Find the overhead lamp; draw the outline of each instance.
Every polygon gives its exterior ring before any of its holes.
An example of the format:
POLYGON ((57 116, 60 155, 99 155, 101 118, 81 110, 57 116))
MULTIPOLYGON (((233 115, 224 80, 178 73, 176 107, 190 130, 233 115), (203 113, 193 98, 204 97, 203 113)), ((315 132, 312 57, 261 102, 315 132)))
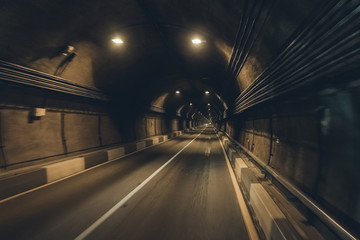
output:
POLYGON ((194 38, 193 40, 192 38, 192 43, 197 45, 202 43, 202 40, 198 38, 194 38))
POLYGON ((192 106, 192 103, 188 104, 191 106, 192 106))
POLYGON ((180 94, 180 91, 178 90, 174 93, 179 94, 180 94))
POLYGON ((116 44, 123 44, 124 43, 123 40, 122 40, 119 38, 116 38, 112 39, 112 43, 113 42, 116 44))
POLYGON ((205 94, 209 94, 210 92, 209 91, 205 91, 205 94))
POLYGON ((210 106, 210 103, 206 104, 209 106, 210 106))

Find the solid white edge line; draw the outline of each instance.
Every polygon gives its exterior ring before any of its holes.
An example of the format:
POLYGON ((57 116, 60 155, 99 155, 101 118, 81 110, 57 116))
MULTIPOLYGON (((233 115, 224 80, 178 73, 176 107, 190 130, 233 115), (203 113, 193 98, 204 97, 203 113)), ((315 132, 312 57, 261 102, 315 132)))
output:
POLYGON ((153 178, 172 161, 197 138, 199 137, 206 128, 206 126, 202 131, 201 133, 200 133, 171 158, 158 169, 133 190, 121 200, 109 210, 97 220, 85 230, 77 237, 76 236, 75 240, 83 240, 105 221, 124 204, 134 195, 140 190, 153 178))
POLYGON ((228 157, 221 141, 219 137, 218 138, 219 142, 224 154, 226 163, 227 163, 228 168, 232 182, 238 201, 239 206, 242 213, 246 228, 248 232, 249 236, 251 240, 259 240, 259 237, 253 222, 249 211, 245 201, 238 184, 233 171, 228 157))
POLYGON ((149 148, 151 148, 170 141, 175 139, 183 135, 179 135, 179 136, 172 138, 168 139, 157 144, 152 145, 136 151, 132 152, 116 158, 112 160, 109 160, 100 164, 98 164, 94 166, 75 173, 70 175, 51 182, 44 184, 40 186, 12 196, 4 199, 0 200, 0 204, 1 204, 16 198, 27 194, 46 187, 56 183, 67 179, 86 172, 96 168, 110 163, 135 154, 149 148))

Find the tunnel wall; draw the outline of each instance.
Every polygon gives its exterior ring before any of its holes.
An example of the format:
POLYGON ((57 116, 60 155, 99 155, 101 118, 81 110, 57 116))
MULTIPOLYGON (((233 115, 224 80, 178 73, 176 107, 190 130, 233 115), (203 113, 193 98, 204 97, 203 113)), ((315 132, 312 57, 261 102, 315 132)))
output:
POLYGON ((358 185, 360 178, 358 171, 360 167, 357 151, 360 144, 360 128, 359 124, 360 108, 360 92, 359 81, 341 87, 335 88, 329 87, 311 95, 302 96, 260 105, 256 108, 243 112, 230 118, 222 124, 221 129, 225 131, 261 160, 264 164, 268 165, 308 195, 322 207, 329 210, 333 216, 351 229, 360 229, 360 191, 358 185))
POLYGON ((103 113, 83 112, 80 111, 48 110, 45 115, 36 120, 31 120, 30 115, 32 108, 23 107, 3 108, 0 111, 0 126, 1 152, 0 157, 1 167, 28 162, 75 152, 134 141, 157 135, 160 135, 179 130, 183 130, 187 123, 183 119, 171 118, 165 118, 164 116, 147 114, 140 117, 130 127, 134 133, 134 137, 130 139, 125 137, 122 133, 118 123, 109 115, 103 113))

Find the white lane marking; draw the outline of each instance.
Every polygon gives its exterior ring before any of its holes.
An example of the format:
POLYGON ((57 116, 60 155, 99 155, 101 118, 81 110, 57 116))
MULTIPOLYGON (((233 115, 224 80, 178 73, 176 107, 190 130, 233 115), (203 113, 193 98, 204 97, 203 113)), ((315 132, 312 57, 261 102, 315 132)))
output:
POLYGON ((209 146, 205 148, 205 156, 209 157, 211 153, 211 147, 209 146))
POLYGON ((206 128, 206 126, 198 135, 185 146, 171 158, 152 174, 133 190, 126 196, 115 205, 102 216, 91 225, 85 230, 77 237, 76 236, 75 240, 83 240, 105 221, 114 213, 124 204, 134 195, 140 190, 153 178, 172 161, 186 148, 197 138, 199 137, 206 128))
POLYGON ((232 182, 238 201, 239 206, 241 210, 245 224, 247 230, 250 238, 252 240, 259 240, 259 237, 256 230, 253 222, 246 204, 238 184, 228 158, 222 143, 218 137, 219 141, 224 154, 225 158, 231 178, 232 182))

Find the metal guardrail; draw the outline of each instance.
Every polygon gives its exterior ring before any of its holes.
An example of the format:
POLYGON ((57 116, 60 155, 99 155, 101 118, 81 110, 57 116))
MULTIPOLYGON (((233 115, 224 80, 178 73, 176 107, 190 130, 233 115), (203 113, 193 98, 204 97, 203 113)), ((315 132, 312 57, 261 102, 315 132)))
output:
POLYGON ((107 101, 108 99, 104 92, 96 88, 83 85, 66 80, 65 79, 48 74, 25 67, 15 64, 0 60, 0 81, 10 82, 54 91, 84 97, 98 100, 107 101))
POLYGON ((275 179, 297 198, 325 224, 331 229, 342 239, 357 240, 357 238, 350 233, 335 220, 332 218, 313 201, 305 194, 295 186, 281 176, 272 168, 268 165, 263 162, 255 155, 251 152, 244 146, 230 136, 225 132, 224 132, 228 138, 229 138, 239 146, 245 152, 252 158, 256 161, 256 163, 262 167, 264 171, 271 175, 275 179))

